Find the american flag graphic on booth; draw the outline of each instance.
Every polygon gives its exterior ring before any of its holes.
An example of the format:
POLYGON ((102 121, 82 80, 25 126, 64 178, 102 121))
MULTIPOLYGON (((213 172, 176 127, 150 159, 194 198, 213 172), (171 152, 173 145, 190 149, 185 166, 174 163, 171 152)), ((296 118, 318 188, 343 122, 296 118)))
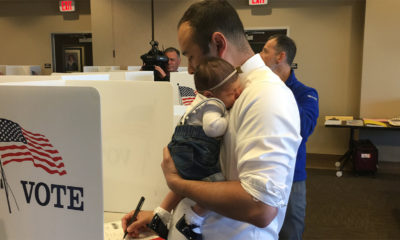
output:
POLYGON ((180 86, 178 85, 181 101, 183 105, 187 106, 191 104, 195 98, 196 96, 197 91, 196 91, 189 87, 184 86, 180 86))
POLYGON ((33 133, 23 128, 18 124, 12 121, 6 119, 0 118, 0 155, 3 166, 11 163, 32 162, 35 167, 41 168, 50 174, 58 174, 61 176, 66 174, 66 172, 62 158, 57 150, 44 135, 37 133, 33 133))

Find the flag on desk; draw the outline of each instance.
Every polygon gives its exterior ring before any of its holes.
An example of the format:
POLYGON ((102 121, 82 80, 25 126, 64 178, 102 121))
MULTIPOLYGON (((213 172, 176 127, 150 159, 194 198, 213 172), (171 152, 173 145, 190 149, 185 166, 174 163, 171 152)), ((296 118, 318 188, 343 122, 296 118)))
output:
POLYGON ((178 84, 180 96, 182 104, 186 106, 190 105, 192 103, 196 96, 196 91, 189 87, 183 86, 179 86, 178 84))
POLYGON ((44 135, 37 133, 33 133, 23 128, 18 124, 9 120, 0 118, 0 157, 3 165, 6 165, 10 163, 32 162, 35 167, 40 168, 50 174, 58 174, 61 176, 67 173, 66 172, 62 159, 57 149, 55 149, 48 139, 44 135))

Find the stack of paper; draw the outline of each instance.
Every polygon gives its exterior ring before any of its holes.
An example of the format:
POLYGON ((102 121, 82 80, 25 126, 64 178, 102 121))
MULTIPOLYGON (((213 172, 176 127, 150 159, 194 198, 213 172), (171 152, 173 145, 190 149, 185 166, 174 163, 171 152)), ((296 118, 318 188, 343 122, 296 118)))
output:
MULTIPOLYGON (((118 221, 104 223, 104 240, 122 240, 124 233, 122 229, 121 222, 120 220, 118 221)), ((159 237, 152 232, 145 232, 147 233, 143 233, 137 238, 131 238, 127 235, 126 240, 140 239, 141 240, 159 240, 163 239, 159 237)))
POLYGON ((328 119, 326 120, 325 121, 325 125, 341 125, 342 121, 343 120, 337 119, 328 119))
POLYGON ((371 119, 365 118, 363 119, 364 121, 364 125, 370 127, 387 127, 387 119, 371 119))
POLYGON ((356 120, 348 120, 346 121, 346 125, 351 126, 364 126, 364 124, 363 120, 358 119, 356 120))
POLYGON ((342 123, 342 121, 347 120, 353 120, 353 117, 351 116, 325 116, 325 125, 341 125, 342 123))

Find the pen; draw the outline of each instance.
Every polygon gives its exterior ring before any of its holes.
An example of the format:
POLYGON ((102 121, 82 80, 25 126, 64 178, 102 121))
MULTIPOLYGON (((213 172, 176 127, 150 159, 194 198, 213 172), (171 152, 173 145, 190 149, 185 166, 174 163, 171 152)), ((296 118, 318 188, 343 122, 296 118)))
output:
MULTIPOLYGON (((127 225, 127 229, 129 225, 130 225, 136 220, 137 216, 140 211, 142 206, 145 199, 143 196, 142 196, 139 201, 139 202, 131 219, 128 220, 127 225)), ((128 232, 126 230, 123 237, 124 240, 128 232)))

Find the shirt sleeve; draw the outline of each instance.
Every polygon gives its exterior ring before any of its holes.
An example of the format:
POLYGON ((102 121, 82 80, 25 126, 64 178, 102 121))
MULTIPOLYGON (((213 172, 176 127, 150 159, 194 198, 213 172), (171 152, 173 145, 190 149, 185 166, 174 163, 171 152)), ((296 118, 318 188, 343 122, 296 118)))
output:
POLYGON ((210 137, 216 137, 223 136, 226 131, 228 123, 227 119, 224 115, 224 109, 220 106, 211 102, 210 102, 203 108, 206 108, 204 113, 203 116, 203 129, 206 135, 210 137))
POLYGON ((306 139, 311 135, 317 123, 317 121, 319 114, 319 101, 318 94, 316 90, 312 88, 311 88, 307 91, 306 91, 298 101, 298 105, 301 122, 301 136, 306 139))
POLYGON ((237 166, 239 174, 239 178, 243 188, 251 195, 255 198, 273 207, 282 207, 286 205, 288 200, 293 179, 294 169, 298 147, 301 141, 300 130, 300 120, 297 105, 292 93, 287 89, 272 87, 249 94, 259 96, 251 99, 243 105, 246 107, 241 113, 239 118, 244 120, 239 124, 236 151, 238 158, 238 162, 237 166))

